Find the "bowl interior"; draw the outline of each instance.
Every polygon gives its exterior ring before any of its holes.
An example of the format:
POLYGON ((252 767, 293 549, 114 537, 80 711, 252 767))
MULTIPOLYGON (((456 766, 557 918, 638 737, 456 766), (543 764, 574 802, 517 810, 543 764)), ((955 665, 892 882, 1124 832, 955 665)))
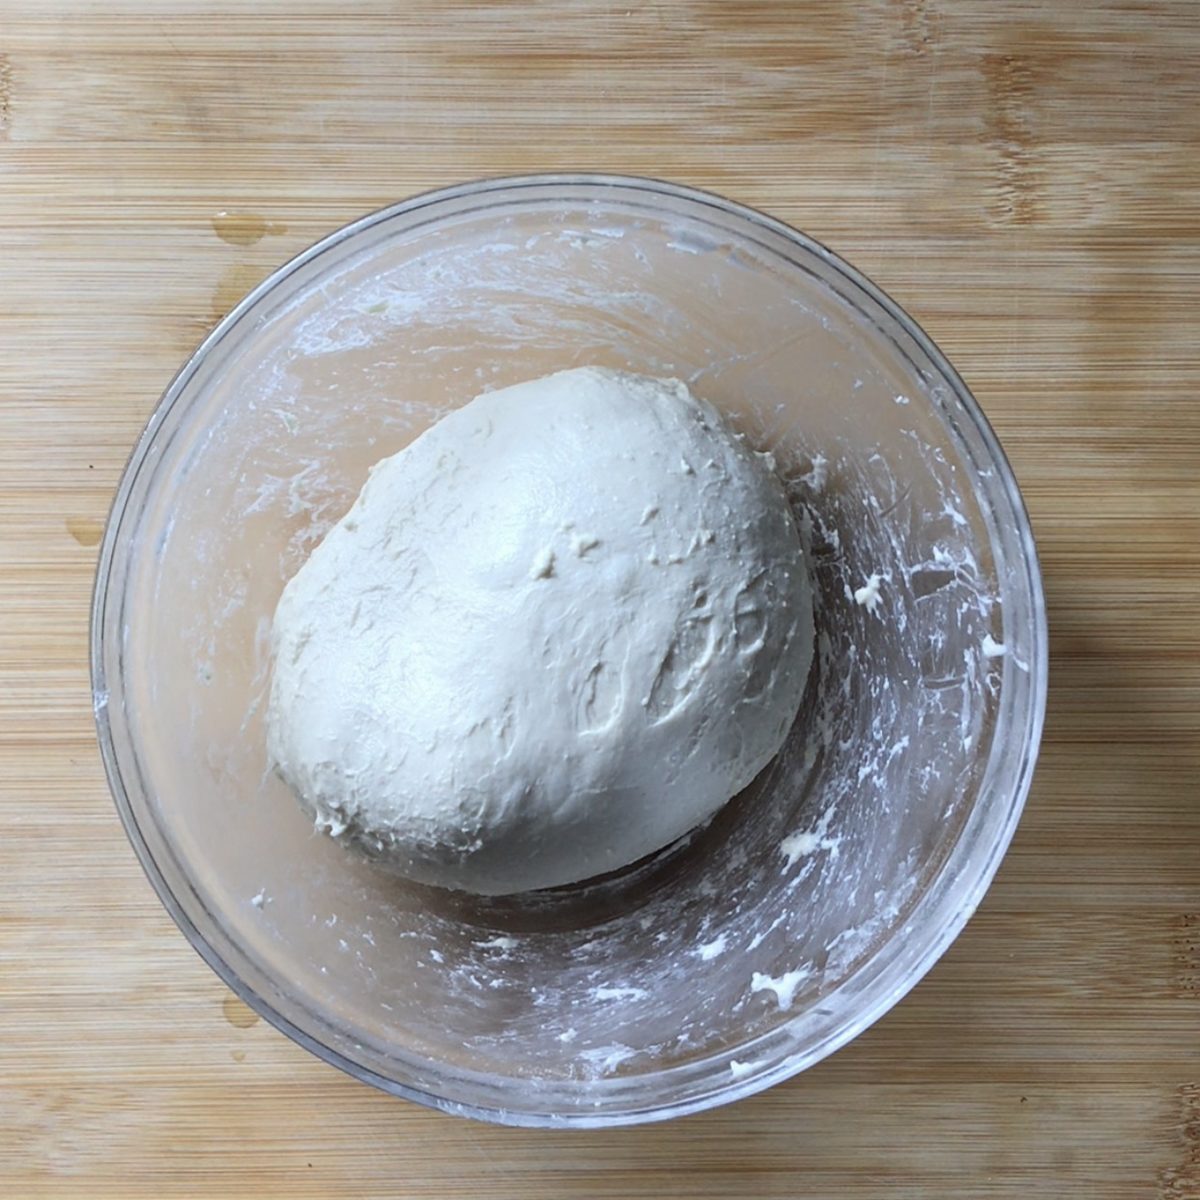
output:
POLYGON ((366 1079, 440 1106, 513 1121, 613 1122, 682 1111, 744 1093, 816 1060, 883 1011, 916 980, 966 918, 994 869, 1019 810, 1037 737, 1045 659, 1036 571, 1019 497, 985 423, 935 350, 839 261, 774 223, 697 193, 631 181, 531 180, 452 190, 366 219, 293 262, 233 313, 180 374, 134 455, 105 543, 97 594, 96 672, 102 741, 118 801, 151 876, 190 937, 247 998, 299 1040, 366 1079), (702 831, 616 877, 549 894, 483 901, 411 885, 353 857, 314 829, 265 762, 264 720, 270 619, 282 585, 355 496, 370 466, 478 392, 583 363, 684 378, 780 464, 805 535, 817 592, 818 655, 801 713, 782 756, 702 831))

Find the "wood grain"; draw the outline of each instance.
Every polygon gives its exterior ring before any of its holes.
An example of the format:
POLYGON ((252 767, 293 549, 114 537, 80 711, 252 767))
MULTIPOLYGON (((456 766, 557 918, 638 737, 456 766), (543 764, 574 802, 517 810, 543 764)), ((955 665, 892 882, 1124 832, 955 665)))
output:
POLYGON ((0 0, 0 1151, 0 1194, 15 1197, 656 1197, 1200 1197, 1200 378, 1196 311, 1200 271, 1200 8, 1190 1, 1037 4, 1013 0, 420 2, 0 0), (113 812, 94 749, 86 668, 87 604, 100 525, 130 445, 176 366, 208 328, 258 278, 336 224, 420 189, 476 176, 562 167, 643 172, 715 189, 795 223, 852 259, 911 310, 954 359, 1004 438, 1040 535, 1052 629, 1052 690, 1042 767, 1013 849, 980 913, 931 976, 882 1023, 806 1076, 738 1106, 661 1127, 608 1133, 545 1134, 487 1128, 438 1116, 372 1092, 314 1061, 231 998, 171 925, 139 872, 113 812))

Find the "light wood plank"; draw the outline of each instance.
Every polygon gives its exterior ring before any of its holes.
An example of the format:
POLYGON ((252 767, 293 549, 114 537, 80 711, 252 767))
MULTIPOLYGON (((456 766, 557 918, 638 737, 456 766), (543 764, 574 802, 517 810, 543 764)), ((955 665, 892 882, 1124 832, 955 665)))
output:
POLYGON ((1190 1, 1033 4, 1017 0, 752 0, 562 0, 558 3, 127 0, 0 0, 0 1072, 0 1194, 15 1197, 589 1197, 1159 1197, 1200 1197, 1200 414, 1196 298, 1200 290, 1200 8, 1190 1), (715 189, 792 222, 852 259, 913 312, 955 361, 995 424, 1019 473, 1040 539, 1052 625, 1053 681, 1043 760, 1023 825, 986 903, 931 977, 875 1028, 806 1076, 735 1107, 661 1127, 601 1134, 534 1134, 456 1122, 375 1094, 319 1064, 234 1002, 161 912, 120 831, 95 754, 86 668, 87 612, 97 533, 130 446, 174 369, 218 317, 259 278, 336 225, 412 192, 475 176, 575 167, 652 174, 715 189), (273 230, 251 245, 228 245, 212 225, 221 210, 257 213, 273 230))

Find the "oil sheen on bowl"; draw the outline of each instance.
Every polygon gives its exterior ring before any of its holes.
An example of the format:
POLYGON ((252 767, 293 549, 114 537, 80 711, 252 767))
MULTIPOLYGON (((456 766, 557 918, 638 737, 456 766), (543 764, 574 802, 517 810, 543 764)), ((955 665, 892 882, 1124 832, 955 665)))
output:
POLYGON ((930 968, 976 907, 1011 837, 1030 782, 1045 704, 1047 643, 1042 593, 1030 528, 1010 469, 980 410, 945 359, 904 313, 837 256, 778 222, 714 196, 645 179, 538 175, 466 185, 415 198, 338 231, 277 272, 222 321, 172 383, 133 453, 102 547, 93 612, 92 671, 101 748, 117 805, 149 878, 191 942, 243 999, 300 1043, 364 1081, 440 1109, 521 1125, 612 1125, 667 1117, 736 1099, 811 1066, 881 1016, 930 968), (356 495, 370 466, 478 392, 583 363, 683 379, 779 463, 810 551, 816 592, 817 660, 799 718, 780 757, 709 825, 645 863, 590 885, 499 901, 473 898, 402 882, 318 835, 266 761, 264 727, 270 619, 282 586, 356 495))

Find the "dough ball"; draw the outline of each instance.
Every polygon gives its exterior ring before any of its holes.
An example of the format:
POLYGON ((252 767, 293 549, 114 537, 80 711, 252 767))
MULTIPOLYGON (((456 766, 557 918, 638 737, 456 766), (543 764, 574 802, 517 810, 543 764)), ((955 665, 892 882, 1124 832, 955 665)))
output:
POLYGON ((279 771, 321 828, 420 881, 483 894, 499 894, 563 885, 621 867, 663 847, 712 815, 759 772, 780 748, 797 712, 812 657, 812 598, 796 524, 766 457, 751 450, 682 383, 584 367, 485 394, 442 420, 403 451, 376 464, 358 499, 283 591, 273 625, 275 664, 269 711, 269 751, 279 771))

